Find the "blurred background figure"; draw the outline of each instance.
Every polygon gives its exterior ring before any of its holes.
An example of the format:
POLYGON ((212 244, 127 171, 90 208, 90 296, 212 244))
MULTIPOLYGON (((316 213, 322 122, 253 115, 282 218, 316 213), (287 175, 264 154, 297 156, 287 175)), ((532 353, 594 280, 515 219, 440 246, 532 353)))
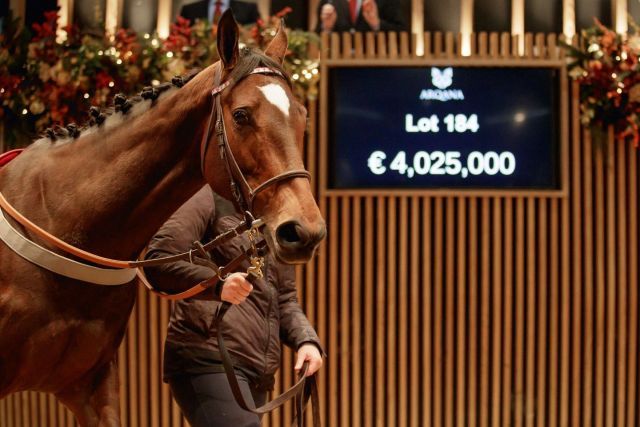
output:
POLYGON ((322 0, 319 5, 318 10, 318 25, 316 29, 317 32, 326 31, 335 31, 339 32, 350 31, 402 31, 407 30, 406 24, 402 21, 398 5, 391 1, 387 0, 322 0))
POLYGON ((197 19, 205 19, 215 24, 226 9, 231 8, 238 23, 243 25, 255 23, 260 16, 256 2, 236 0, 201 0, 192 3, 184 4, 181 9, 180 14, 183 17, 188 19, 193 22, 197 19))

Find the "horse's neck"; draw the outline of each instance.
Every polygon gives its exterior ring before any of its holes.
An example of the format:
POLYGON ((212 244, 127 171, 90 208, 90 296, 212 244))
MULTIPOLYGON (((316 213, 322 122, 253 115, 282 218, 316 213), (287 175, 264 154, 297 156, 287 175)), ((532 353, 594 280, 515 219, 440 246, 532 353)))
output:
POLYGON ((141 249, 157 229, 179 206, 202 186, 203 180, 200 170, 199 140, 211 107, 207 91, 197 90, 197 85, 188 85, 174 93, 168 94, 147 112, 110 130, 100 130, 60 149, 52 148, 51 153, 54 157, 45 181, 54 180, 47 184, 40 205, 52 228, 72 243, 110 257, 129 257, 141 249))

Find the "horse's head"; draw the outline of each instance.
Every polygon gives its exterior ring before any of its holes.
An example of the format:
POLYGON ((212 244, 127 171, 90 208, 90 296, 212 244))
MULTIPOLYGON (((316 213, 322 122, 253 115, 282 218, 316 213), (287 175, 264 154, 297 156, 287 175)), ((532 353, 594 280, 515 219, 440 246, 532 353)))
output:
POLYGON ((312 194, 309 180, 303 165, 300 150, 304 136, 307 114, 305 107, 292 94, 290 83, 282 67, 288 43, 286 32, 281 27, 264 53, 245 48, 240 50, 238 46, 239 30, 232 13, 228 12, 221 17, 218 28, 217 45, 221 60, 219 66, 215 66, 219 93, 212 96, 219 97, 218 112, 222 111, 223 123, 212 122, 208 133, 209 143, 204 149, 203 174, 216 192, 231 200, 237 199, 231 189, 231 180, 237 184, 241 208, 248 208, 266 223, 263 232, 271 249, 282 262, 294 263, 307 262, 326 233, 325 224, 312 194), (226 133, 227 144, 218 137, 226 133), (219 124, 225 129, 220 132, 219 124))

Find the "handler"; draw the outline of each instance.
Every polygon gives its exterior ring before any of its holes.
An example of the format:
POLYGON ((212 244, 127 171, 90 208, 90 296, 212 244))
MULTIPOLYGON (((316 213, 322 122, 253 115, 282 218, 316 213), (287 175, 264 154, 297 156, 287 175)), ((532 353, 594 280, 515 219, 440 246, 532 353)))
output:
MULTIPOLYGON (((308 376, 314 374, 322 365, 322 349, 319 338, 303 312, 297 300, 293 266, 280 263, 270 254, 265 258, 264 278, 256 280, 254 288, 246 279, 246 273, 233 273, 216 289, 209 289, 193 298, 175 302, 172 309, 164 353, 164 380, 169 383, 174 397, 192 427, 233 426, 260 426, 259 416, 240 408, 235 401, 226 377, 218 350, 215 330, 210 330, 213 316, 221 300, 234 304, 223 320, 224 339, 236 368, 236 375, 246 401, 260 407, 265 403, 268 391, 274 389, 274 375, 280 364, 281 351, 280 340, 298 352, 294 370, 299 371, 305 361, 309 362, 308 376)), ((195 241, 207 242, 217 235, 238 225, 241 219, 235 212, 232 204, 218 196, 206 185, 174 213, 151 240, 146 258, 151 259, 188 251, 195 241)), ((180 261, 145 269, 146 276, 159 288, 168 292, 178 292, 211 277, 213 273, 211 269, 196 263, 180 261)), ((239 236, 213 251, 214 260, 220 267, 240 254, 250 244, 245 236, 239 236)), ((249 262, 245 262, 238 271, 246 271, 249 262)))

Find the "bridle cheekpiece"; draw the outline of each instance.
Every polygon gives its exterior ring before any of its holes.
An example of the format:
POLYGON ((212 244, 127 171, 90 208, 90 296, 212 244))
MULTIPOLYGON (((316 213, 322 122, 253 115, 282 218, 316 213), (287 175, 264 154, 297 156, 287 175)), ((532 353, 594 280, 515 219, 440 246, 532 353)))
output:
MULTIPOLYGON (((221 93, 232 84, 232 79, 221 83, 222 71, 221 66, 216 74, 216 86, 211 92, 213 99, 211 112, 201 146, 201 170, 204 177, 204 160, 211 137, 211 127, 215 117, 215 131, 220 157, 223 161, 230 180, 232 195, 242 210, 252 212, 253 202, 258 193, 283 180, 301 177, 311 179, 310 173, 304 169, 296 169, 283 172, 267 180, 254 188, 250 186, 239 166, 228 143, 221 101, 221 93)), ((283 73, 270 67, 257 67, 239 79, 255 74, 275 75, 285 80, 288 80, 283 73)))

